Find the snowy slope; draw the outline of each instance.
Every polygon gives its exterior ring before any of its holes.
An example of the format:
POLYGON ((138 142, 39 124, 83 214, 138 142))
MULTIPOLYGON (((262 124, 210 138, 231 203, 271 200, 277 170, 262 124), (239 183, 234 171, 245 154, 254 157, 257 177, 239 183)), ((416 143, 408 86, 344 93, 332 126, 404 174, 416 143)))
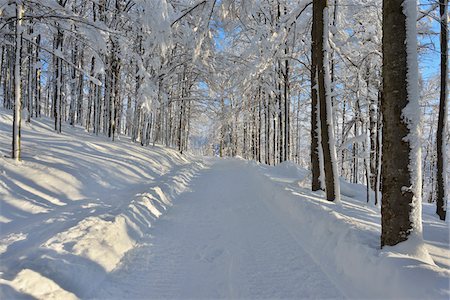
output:
POLYGON ((53 133, 51 120, 32 120, 31 124, 23 124, 22 138, 23 162, 17 163, 9 159, 11 118, 10 112, 0 111, 0 206, 0 298, 10 298, 20 292, 40 298, 59 298, 75 291, 78 298, 89 292, 103 277, 117 266, 125 253, 137 246, 140 239, 147 233, 153 222, 171 206, 173 198, 186 190, 190 180, 203 166, 191 157, 181 156, 175 151, 160 147, 142 147, 127 140, 112 142, 104 137, 91 136, 81 128, 64 127, 62 134, 53 133))

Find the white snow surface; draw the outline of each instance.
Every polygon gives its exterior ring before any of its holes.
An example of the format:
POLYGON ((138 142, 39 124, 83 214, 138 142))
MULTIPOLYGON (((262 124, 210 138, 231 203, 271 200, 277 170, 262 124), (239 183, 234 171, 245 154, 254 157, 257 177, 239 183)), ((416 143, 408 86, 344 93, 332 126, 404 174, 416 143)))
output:
POLYGON ((188 189, 189 182, 203 166, 198 160, 186 155, 182 156, 176 151, 158 146, 147 148, 131 143, 128 139, 112 142, 108 139, 87 134, 82 128, 65 126, 62 134, 53 133, 51 120, 35 121, 22 124, 22 162, 15 162, 9 158, 12 118, 10 113, 0 109, 0 214, 0 299, 16 298, 21 294, 43 299, 51 298, 60 299, 61 293, 72 293, 74 297, 84 297, 103 280, 107 273, 116 268, 126 252, 140 245, 140 241, 148 232, 153 223, 171 206, 173 198, 188 189))
MULTIPOLYGON (((433 205, 423 204, 423 223, 425 246, 434 261, 430 263, 418 255, 405 254, 397 248, 379 250, 380 220, 379 208, 365 203, 365 186, 341 182, 341 205, 326 201, 323 192, 310 192, 310 172, 292 163, 285 163, 272 167, 237 159, 203 158, 179 154, 175 151, 161 147, 143 147, 130 143, 128 139, 112 142, 105 138, 92 136, 80 128, 63 127, 63 135, 52 132, 50 120, 33 121, 23 126, 23 162, 17 163, 6 157, 0 157, 0 299, 61 299, 248 298, 385 298, 448 299, 450 295, 450 269, 449 226, 435 216, 433 205)), ((0 110, 0 150, 3 155, 9 155, 11 114, 0 110)))

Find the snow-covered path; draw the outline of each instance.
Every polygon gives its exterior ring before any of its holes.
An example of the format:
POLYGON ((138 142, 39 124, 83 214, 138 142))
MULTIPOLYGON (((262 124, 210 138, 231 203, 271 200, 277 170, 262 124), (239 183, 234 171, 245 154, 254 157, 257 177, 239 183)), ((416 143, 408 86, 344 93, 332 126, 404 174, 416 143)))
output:
POLYGON ((270 183, 268 178, 244 162, 233 160, 214 160, 210 168, 202 172, 192 183, 190 192, 181 195, 169 212, 157 221, 145 245, 129 252, 124 258, 120 267, 108 275, 92 297, 97 298, 278 298, 343 298, 342 294, 290 233, 281 211, 274 211, 274 196, 284 192, 274 190, 277 186, 270 183))

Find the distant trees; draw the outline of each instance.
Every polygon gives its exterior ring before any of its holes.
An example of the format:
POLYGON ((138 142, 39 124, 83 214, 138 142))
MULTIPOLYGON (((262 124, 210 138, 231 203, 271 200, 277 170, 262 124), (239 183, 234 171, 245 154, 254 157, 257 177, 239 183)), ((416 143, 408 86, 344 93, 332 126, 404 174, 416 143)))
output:
POLYGON ((411 234, 421 234, 421 158, 419 128, 418 78, 417 43, 416 23, 417 17, 417 7, 415 1, 394 0, 383 0, 383 91, 382 106, 383 121, 382 154, 382 204, 381 208, 382 220, 381 246, 392 246, 408 239, 411 234))
MULTIPOLYGON (((309 31, 304 17, 311 3, 307 1, 298 2, 281 0, 248 1, 236 0, 221 1, 221 9, 216 16, 217 22, 228 34, 224 49, 218 49, 216 59, 222 70, 227 70, 228 80, 218 80, 227 83, 227 88, 224 92, 221 86, 216 91, 213 84, 209 86, 217 97, 210 105, 215 112, 221 105, 221 97, 224 96, 224 108, 225 116, 213 120, 215 132, 211 142, 221 146, 224 155, 237 155, 269 164, 276 164, 289 160, 300 160, 303 153, 300 144, 306 140, 299 140, 297 133, 302 131, 304 125, 297 121, 295 113, 307 107, 300 99, 308 97, 304 92, 307 77, 299 71, 297 62, 300 52, 306 56, 308 50, 303 42, 299 43, 299 38, 309 31)), ((303 67, 309 68, 308 64, 302 61, 303 67)), ((220 77, 212 73, 212 78, 220 77)), ((308 147, 305 142, 303 148, 308 147)))
MULTIPOLYGON (((250 1, 227 0, 222 2, 223 16, 220 25, 228 32, 224 49, 220 51, 220 59, 228 60, 230 67, 230 86, 225 97, 233 100, 234 106, 224 110, 228 116, 212 120, 216 128, 229 129, 215 133, 212 142, 219 144, 219 136, 225 136, 223 155, 238 155, 270 164, 276 164, 284 161, 285 157, 312 169, 312 190, 325 189, 325 165, 328 170, 328 180, 330 193, 338 187, 330 184, 332 178, 337 178, 339 171, 341 176, 355 183, 364 183, 369 180, 368 200, 374 194, 370 192, 379 186, 380 153, 379 136, 380 123, 378 101, 381 90, 381 24, 377 18, 381 15, 381 2, 364 1, 355 5, 340 5, 338 1, 329 1, 331 8, 323 15, 326 19, 326 34, 313 36, 311 29, 312 2, 280 0, 250 1), (319 86, 315 77, 316 56, 322 59, 325 47, 328 60, 323 64, 324 72, 323 84, 319 86), (322 100, 330 105, 322 105, 323 112, 321 117, 318 90, 322 86, 322 100), (315 38, 325 45, 314 57, 315 38), (320 117, 325 119, 321 128, 320 117), (327 163, 323 163, 325 151, 327 163), (322 150, 322 141, 327 149, 322 150), (323 134, 325 139, 319 141, 323 134)), ((335 185, 340 181, 333 179, 335 185)))
POLYGON ((13 144, 12 157, 20 158, 20 117, 22 112, 28 123, 35 117, 46 116, 53 118, 55 131, 61 132, 64 123, 82 126, 95 134, 103 133, 113 140, 119 135, 129 135, 133 140, 142 144, 159 143, 175 147, 182 151, 188 148, 191 122, 190 118, 199 112, 194 108, 202 99, 199 84, 207 74, 206 55, 201 60, 193 59, 195 50, 207 53, 213 46, 211 29, 208 25, 214 5, 205 6, 207 1, 192 6, 189 1, 149 1, 115 0, 111 1, 59 0, 43 2, 15 0, 11 1, 1 1, 0 27, 1 53, 0 94, 5 108, 14 108, 13 144))
MULTIPOLYGON (((417 18, 415 1, 386 1, 384 12, 381 1, 361 1, 342 4, 338 1, 313 1, 312 11, 310 2, 281 0, 249 1, 228 0, 222 2, 223 13, 220 24, 227 32, 225 47, 220 52, 220 60, 227 63, 219 68, 229 75, 225 89, 220 89, 220 95, 212 105, 215 111, 220 111, 220 118, 213 120, 216 131, 211 138, 213 145, 217 139, 221 156, 238 155, 269 164, 278 164, 288 157, 312 169, 312 190, 325 189, 330 200, 339 195, 332 189, 339 190, 330 182, 339 183, 338 175, 354 183, 367 184, 367 202, 381 203, 378 191, 382 189, 383 201, 383 224, 382 245, 393 245, 405 239, 412 232, 420 233, 420 203, 423 196, 421 186, 436 174, 438 162, 429 163, 420 156, 422 139, 427 141, 426 152, 430 162, 435 161, 435 124, 433 113, 436 101, 432 93, 433 88, 432 79, 419 78, 417 70, 416 35, 415 26, 420 25, 421 34, 425 34, 436 5, 429 7, 417 18), (283 85, 285 58, 289 59, 289 104, 285 104, 283 85), (418 126, 420 113, 424 114, 428 137, 422 138, 418 126), (427 165, 427 178, 421 176, 421 164, 427 165), (385 28, 384 43, 382 47, 382 24, 385 28), (286 43, 290 45, 288 53, 283 53, 286 43), (427 101, 418 105, 419 95, 427 101), (285 141, 290 141, 290 147, 284 148, 285 141), (408 48, 403 44, 408 35, 408 48), (302 144, 307 136, 311 142, 302 144), (310 160, 303 159, 308 153, 310 160), (338 152, 333 155, 335 145, 338 152)), ((422 53, 426 47, 419 44, 422 53)))

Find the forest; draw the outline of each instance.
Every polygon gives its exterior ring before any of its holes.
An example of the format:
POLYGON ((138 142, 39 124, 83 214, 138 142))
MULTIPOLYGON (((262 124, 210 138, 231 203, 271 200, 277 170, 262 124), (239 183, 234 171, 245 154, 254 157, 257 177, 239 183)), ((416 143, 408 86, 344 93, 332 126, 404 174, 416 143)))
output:
MULTIPOLYGON (((35 294, 8 281, 21 270, 11 271, 18 258, 10 253, 16 248, 28 253, 30 246, 23 242, 46 221, 35 222, 36 227, 23 227, 21 214, 11 211, 38 204, 36 197, 72 200, 68 186, 88 191, 92 180, 107 188, 94 194, 122 193, 127 187, 133 195, 119 196, 128 200, 116 208, 123 209, 139 191, 132 187, 143 179, 156 180, 152 174, 132 181, 125 169, 132 165, 157 170, 174 176, 185 160, 195 162, 195 172, 203 172, 200 161, 226 169, 225 162, 245 161, 249 169, 242 167, 242 183, 267 169, 293 172, 304 197, 321 198, 327 209, 344 214, 350 196, 357 193, 358 205, 377 216, 370 248, 385 252, 394 247, 401 253, 429 262, 436 256, 424 248, 423 228, 430 219, 443 236, 448 232, 447 204, 450 190, 448 185, 450 133, 448 127, 448 0, 70 0, 0 0, 0 113, 0 172, 0 207, 3 211, 0 221, 0 254, 6 257, 0 269, 0 286, 12 286, 15 292, 0 288, 0 296, 15 298, 17 290, 41 299, 49 296, 66 298, 67 294, 35 294), (82 183, 79 188, 72 179, 57 184, 46 177, 61 169, 82 183), (96 159, 108 166, 105 174, 120 173, 122 179, 109 177, 91 167, 96 159), (17 233, 25 228, 30 232, 22 240, 17 233), (171 163, 155 163, 167 156, 171 163), (15 205, 17 198, 29 204, 15 205), (23 172, 34 175, 21 179, 23 172)), ((249 294, 194 294, 186 294, 194 298, 311 298, 307 295, 249 294)), ((163 211, 196 177, 186 170, 184 187, 168 186, 170 192, 155 190, 163 211)), ((450 277, 449 237, 437 241, 445 263, 435 263, 442 269, 436 275, 442 283, 450 277)), ((87 292, 84 283, 71 290, 66 281, 58 284, 77 298, 108 297, 112 295, 87 292)), ((218 188, 225 194, 230 190, 240 190, 238 183, 231 185, 231 173, 218 188)), ((366 294, 362 297, 419 297, 423 294, 366 294)), ((74 224, 68 223, 55 233, 74 228, 89 218, 87 213, 74 224)), ((445 284, 431 298, 449 297, 450 289, 445 284)), ((256 199, 256 195, 234 193, 228 197, 256 199)), ((141 240, 131 239, 130 245, 115 253, 125 253, 141 240)), ((156 298, 177 298, 183 294, 156 294, 156 298)), ((38 232, 41 244, 51 237, 38 232)), ((356 292, 342 295, 354 299, 356 292)), ((330 298, 327 294, 315 295, 320 298, 330 298)), ((44 213, 36 209, 31 215, 44 213)))

